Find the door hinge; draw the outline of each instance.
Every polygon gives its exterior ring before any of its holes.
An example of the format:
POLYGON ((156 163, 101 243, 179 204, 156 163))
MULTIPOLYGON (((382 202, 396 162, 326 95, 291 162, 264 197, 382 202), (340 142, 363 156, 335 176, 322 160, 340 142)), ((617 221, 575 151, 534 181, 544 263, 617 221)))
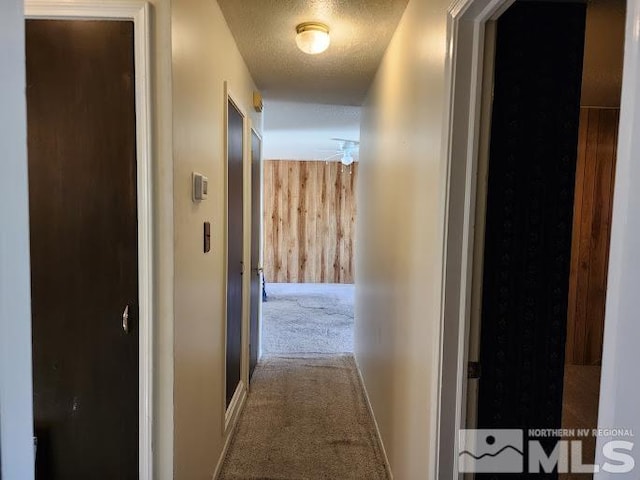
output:
POLYGON ((468 363, 468 371, 467 373, 468 379, 479 379, 481 376, 481 366, 480 362, 471 361, 469 362, 468 363))

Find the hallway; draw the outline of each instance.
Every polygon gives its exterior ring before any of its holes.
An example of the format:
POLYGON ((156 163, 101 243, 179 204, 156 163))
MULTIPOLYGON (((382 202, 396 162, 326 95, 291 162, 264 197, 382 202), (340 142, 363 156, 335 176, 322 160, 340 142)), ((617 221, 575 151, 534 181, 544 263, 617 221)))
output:
POLYGON ((374 425, 368 409, 353 357, 349 355, 321 355, 268 357, 259 364, 253 378, 253 385, 219 478, 224 480, 269 479, 387 479, 383 457, 378 443, 374 425))
MULTIPOLYGON (((491 393, 491 375, 504 377, 493 382, 545 425, 562 388, 540 380, 547 371, 524 354, 563 365, 564 334, 540 334, 538 325, 564 328, 565 290, 551 287, 561 278, 540 273, 569 259, 545 233, 570 235, 568 203, 535 200, 552 184, 562 199, 572 198, 575 141, 568 152, 557 138, 571 125, 564 121, 548 135, 558 146, 558 158, 546 154, 547 136, 527 122, 508 117, 522 111, 548 127, 555 110, 547 100, 527 103, 541 91, 577 93, 554 84, 553 72, 585 62, 577 51, 557 61, 559 68, 535 67, 532 56, 506 42, 521 64, 541 74, 540 85, 506 87, 504 152, 504 192, 524 213, 498 200, 496 210, 517 218, 494 222, 508 232, 486 239, 488 165, 497 165, 491 146, 495 79, 496 23, 511 9, 509 0, 321 0, 305 2, 250 0, 5 0, 0 3, 0 56, 4 59, 0 140, 5 156, 0 169, 0 353, 0 478, 11 480, 73 478, 151 480, 238 479, 455 479, 460 473, 460 430, 498 426, 466 417, 470 388, 491 393), (64 104, 45 111, 61 113, 71 106, 93 113, 97 102, 81 100, 77 86, 101 87, 93 96, 106 105, 94 122, 72 113, 55 122, 29 108, 26 96, 35 93, 25 27, 33 20, 70 23, 75 34, 90 33, 101 23, 121 22, 127 41, 70 42, 90 58, 74 65, 70 54, 57 61, 47 51, 70 36, 54 35, 41 63, 60 73, 93 73, 100 81, 63 82, 70 92, 42 96, 64 104), (495 272, 495 323, 510 336, 481 329, 486 272, 495 272), (484 249, 492 244, 518 247, 518 255, 494 253, 495 263, 518 272, 518 285, 484 262, 484 249), (38 306, 36 283, 42 277, 59 287, 54 308, 38 306), (105 120, 127 106, 128 142, 118 140, 105 120), (29 136, 50 135, 41 161, 64 156, 65 166, 36 162, 29 136), (69 184, 90 198, 52 212, 56 202, 70 191, 69 184), (51 246, 44 234, 65 234, 62 248, 38 257, 34 245, 51 246), (38 335, 38 312, 56 312, 57 321, 46 324, 57 336, 38 335), (58 399, 40 416, 41 379, 58 399), (268 302, 260 301, 262 282, 311 282, 308 292, 283 284, 267 284, 268 302), (103 75, 96 55, 110 55, 123 64, 103 75), (491 352, 506 368, 473 361, 477 352, 491 352), (354 283, 358 285, 317 293, 317 283, 354 283), (66 475, 51 474, 42 468, 42 459, 70 470, 66 475), (31 213, 33 193, 41 195, 42 221, 31 213), (122 236, 106 222, 127 218, 130 224, 122 236), (545 348, 531 348, 510 335, 516 330, 545 348), (535 261, 525 242, 546 251, 544 261, 535 261), (45 190, 36 186, 34 172, 50 174, 45 190), (512 171, 514 166, 532 167, 535 177, 512 171), (70 133, 69 147, 58 138, 62 126, 70 133), (118 101, 115 87, 127 88, 127 101, 118 101), (114 298, 90 302, 92 290, 114 298), (544 222, 560 211, 568 214, 553 224, 544 222), (84 349, 81 362, 63 359, 84 349), (90 335, 96 348, 89 348, 79 335, 90 335), (122 415, 104 392, 121 402, 122 415), (117 172, 127 183, 107 181, 117 172), (107 448, 124 451, 108 459, 107 448), (78 166, 97 168, 86 176, 78 166), (505 350, 524 361, 510 362, 505 350), (127 201, 128 213, 114 212, 127 201), (88 313, 78 299, 97 309, 88 313), (512 134, 516 126, 527 142, 512 134), (484 337, 501 347, 491 350, 484 337), (56 349, 48 356, 41 345, 56 349)), ((590 378, 570 371, 567 393, 582 401, 598 397, 597 426, 640 432, 638 365, 637 291, 640 285, 640 188, 640 89, 640 0, 519 1, 514 4, 583 5, 587 12, 599 9, 621 20, 617 35, 604 27, 605 39, 624 43, 624 68, 608 66, 623 59, 596 48, 605 63, 594 70, 594 80, 615 80, 622 93, 614 106, 590 102, 565 112, 589 108, 597 142, 585 142, 585 157, 594 158, 585 177, 584 211, 611 210, 608 248, 589 234, 598 221, 581 221, 580 242, 603 253, 589 277, 606 281, 606 292, 588 280, 587 298, 605 299, 604 309, 580 302, 586 313, 601 312, 597 338, 580 323, 585 343, 603 350, 601 361, 589 363, 590 378), (619 131, 605 135, 601 121, 619 107, 619 131), (598 144, 615 153, 615 163, 600 161, 598 144), (615 185, 613 201, 599 194, 615 185)), ((523 35, 539 56, 572 42, 553 42, 548 34, 523 35)), ((577 28, 583 14, 564 22, 531 22, 543 30, 577 28)), ((606 479, 603 437, 596 442, 598 480, 606 479)), ((508 76, 517 70, 510 60, 502 63, 508 76)), ((588 422, 593 425, 597 413, 591 401, 588 422)), ((517 402, 485 402, 508 409, 517 402)), ((616 478, 637 480, 637 470, 616 478)))
POLYGON ((296 479, 387 479, 383 457, 353 356, 353 320, 354 286, 350 284, 267 284, 268 301, 263 304, 263 355, 252 379, 249 395, 219 478, 226 480, 259 478, 296 479))

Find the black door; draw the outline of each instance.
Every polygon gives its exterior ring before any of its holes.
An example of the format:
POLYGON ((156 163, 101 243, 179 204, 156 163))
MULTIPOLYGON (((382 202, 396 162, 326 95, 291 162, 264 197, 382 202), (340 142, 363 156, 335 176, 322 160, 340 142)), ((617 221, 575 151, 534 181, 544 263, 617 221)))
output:
POLYGON ((261 283, 262 273, 259 265, 260 259, 261 217, 262 217, 261 204, 261 140, 257 134, 252 131, 251 149, 252 153, 251 161, 252 181, 252 224, 251 253, 251 292, 250 321, 250 357, 249 376, 252 376, 258 361, 259 349, 259 309, 262 296, 261 293, 261 283))
POLYGON ((243 256, 243 160, 244 139, 243 117, 233 103, 229 100, 228 105, 228 217, 227 244, 228 248, 227 285, 226 359, 226 406, 228 407, 241 378, 242 330, 242 290, 243 256))
MULTIPOLYGON (((481 343, 482 374, 479 385, 478 428, 553 429, 561 426, 564 355, 566 331, 572 221, 586 5, 580 3, 532 2, 515 3, 498 21, 493 113, 490 149, 484 266, 481 343)), ((483 474, 482 478, 504 477, 483 474)), ((519 475, 505 475, 510 479, 519 475)))
POLYGON ((27 87, 33 337, 34 420, 37 438, 37 477, 45 479, 133 479, 138 477, 138 299, 136 153, 134 70, 134 28, 132 22, 27 20, 26 31, 27 87), (131 319, 127 333, 123 328, 123 314, 127 307, 131 319))

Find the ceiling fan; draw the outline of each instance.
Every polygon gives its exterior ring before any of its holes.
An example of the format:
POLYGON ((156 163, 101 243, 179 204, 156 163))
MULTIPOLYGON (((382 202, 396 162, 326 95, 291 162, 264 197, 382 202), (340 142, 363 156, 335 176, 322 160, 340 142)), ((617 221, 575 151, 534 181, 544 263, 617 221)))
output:
POLYGON ((347 166, 351 165, 354 161, 353 155, 359 153, 359 141, 346 139, 336 138, 332 138, 331 140, 338 142, 338 147, 334 154, 324 159, 326 161, 340 156, 339 160, 343 165, 347 166))

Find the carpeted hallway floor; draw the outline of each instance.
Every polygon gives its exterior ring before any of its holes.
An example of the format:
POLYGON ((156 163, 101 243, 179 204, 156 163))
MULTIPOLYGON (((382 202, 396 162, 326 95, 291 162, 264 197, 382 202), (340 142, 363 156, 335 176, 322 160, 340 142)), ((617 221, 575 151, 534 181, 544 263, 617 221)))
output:
POLYGON ((219 477, 223 480, 329 480, 388 480, 381 450, 352 355, 353 343, 353 285, 267 285, 268 300, 263 306, 263 356, 253 376, 250 393, 219 477))
POLYGON ((263 305, 262 350, 264 356, 297 353, 342 353, 353 352, 354 302, 354 286, 350 284, 267 284, 266 289, 269 299, 263 305))

